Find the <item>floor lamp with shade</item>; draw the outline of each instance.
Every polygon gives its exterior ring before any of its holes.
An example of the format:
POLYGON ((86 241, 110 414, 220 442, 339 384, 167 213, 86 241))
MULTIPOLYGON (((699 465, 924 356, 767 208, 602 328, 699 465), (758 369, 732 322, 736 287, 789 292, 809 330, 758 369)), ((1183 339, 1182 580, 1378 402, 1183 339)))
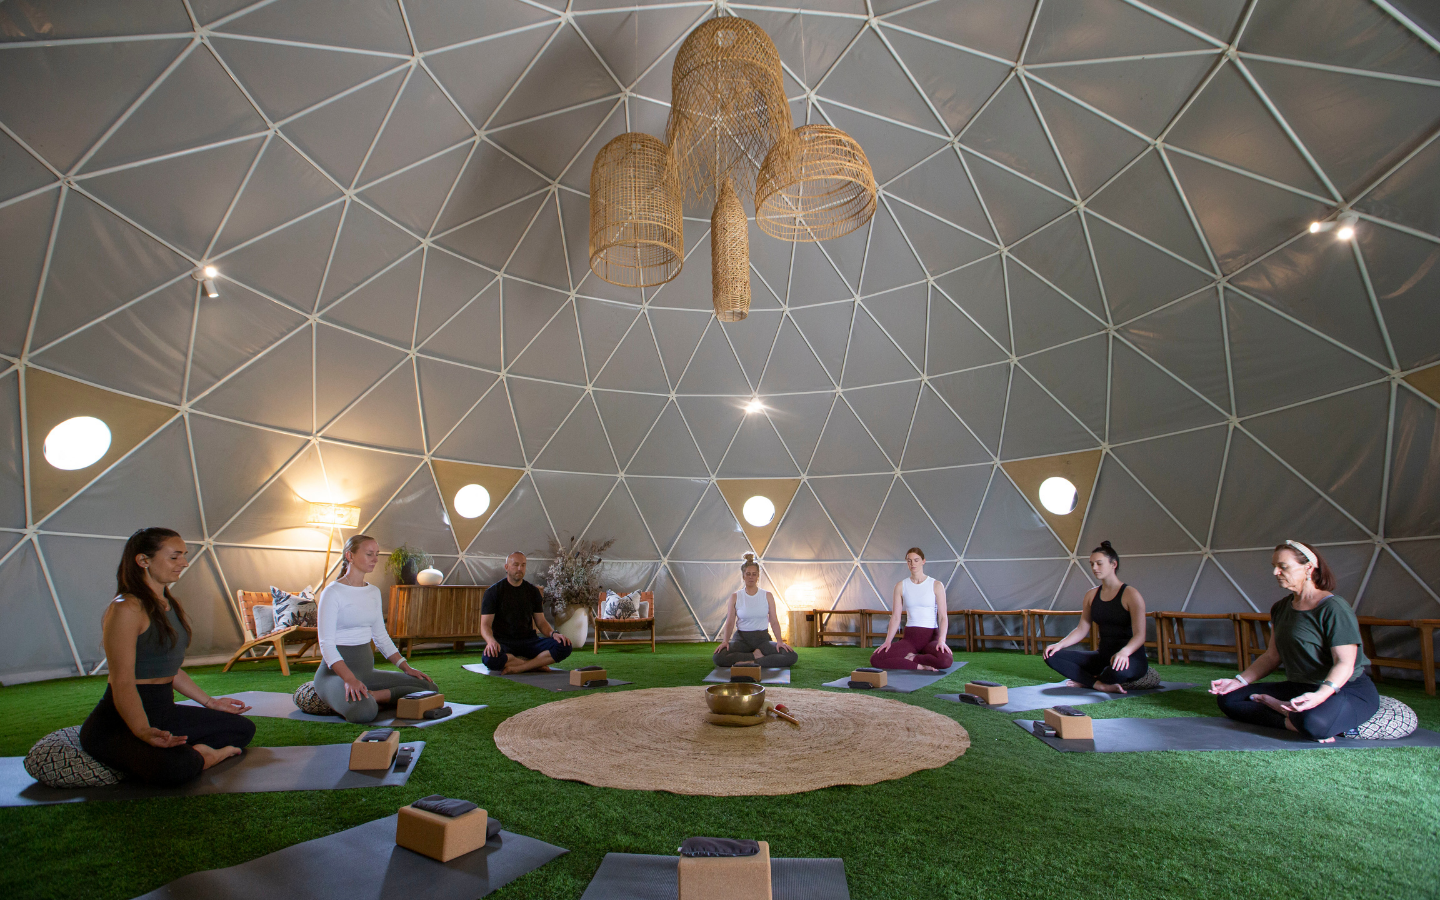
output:
POLYGON ((339 528, 357 528, 359 523, 360 508, 356 506, 317 502, 311 502, 307 524, 328 526, 326 557, 320 585, 316 590, 318 595, 319 590, 324 587, 329 569, 329 562, 335 531, 339 528))

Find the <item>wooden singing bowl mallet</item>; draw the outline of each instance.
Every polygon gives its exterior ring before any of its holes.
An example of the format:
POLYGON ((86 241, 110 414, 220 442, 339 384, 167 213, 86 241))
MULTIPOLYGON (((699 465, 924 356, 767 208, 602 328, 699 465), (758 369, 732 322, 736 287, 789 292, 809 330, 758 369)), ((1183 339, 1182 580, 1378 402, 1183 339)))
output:
POLYGON ((777 705, 767 701, 766 706, 766 711, 781 719, 797 726, 801 724, 799 720, 789 714, 788 709, 784 704, 777 705))

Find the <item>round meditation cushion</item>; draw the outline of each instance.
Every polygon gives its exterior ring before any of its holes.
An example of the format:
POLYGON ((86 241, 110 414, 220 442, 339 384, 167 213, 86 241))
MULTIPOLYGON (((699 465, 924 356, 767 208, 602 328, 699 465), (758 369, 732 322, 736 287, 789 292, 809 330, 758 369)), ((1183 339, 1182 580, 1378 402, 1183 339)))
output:
POLYGON ((317 694, 313 681, 302 684, 293 694, 293 699, 296 707, 306 714, 325 716, 337 715, 331 706, 317 694))
POLYGON ((1389 740, 1407 737, 1418 728, 1418 719, 1413 710, 1405 704, 1393 698, 1380 695, 1377 713, 1347 736, 1368 740, 1389 740))
POLYGON ((1151 667, 1141 677, 1132 681, 1124 682, 1123 685, 1127 690, 1152 690, 1161 686, 1161 678, 1159 673, 1155 668, 1151 667))
POLYGON ((51 733, 42 738, 31 748, 24 761, 24 769, 40 783, 53 788, 76 788, 112 785, 122 781, 123 773, 101 763, 83 750, 79 740, 80 726, 71 726, 51 733))

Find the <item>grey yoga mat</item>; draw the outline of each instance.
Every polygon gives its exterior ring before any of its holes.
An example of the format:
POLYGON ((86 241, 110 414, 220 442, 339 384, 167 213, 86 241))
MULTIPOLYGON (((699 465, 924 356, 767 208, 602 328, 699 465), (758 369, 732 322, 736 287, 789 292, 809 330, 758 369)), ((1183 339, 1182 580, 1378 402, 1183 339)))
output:
MULTIPOLYGON (((291 694, 277 692, 244 691, 222 695, 237 699, 253 708, 244 714, 250 716, 282 718, 300 721, 321 722, 345 724, 345 720, 338 715, 322 716, 308 714, 296 708, 291 694)), ((390 708, 383 709, 380 717, 366 725, 373 727, 396 727, 405 726, 423 728, 447 722, 485 707, 484 705, 470 705, 447 701, 446 705, 452 709, 452 714, 444 718, 429 720, 401 719, 394 716, 394 710, 390 708)), ((186 700, 176 705, 198 706, 194 701, 186 700)))
POLYGON ((564 669, 547 672, 531 672, 508 675, 494 672, 483 664, 466 664, 463 669, 482 675, 502 678, 516 683, 525 684, 556 692, 590 690, 631 684, 631 682, 609 677, 606 684, 602 685, 591 682, 589 686, 578 686, 569 684, 569 669, 564 669))
POLYGON ((400 746, 415 748, 409 765, 401 770, 349 771, 350 743, 272 748, 251 747, 241 756, 227 760, 201 773, 198 779, 180 787, 159 787, 128 780, 112 786, 74 789, 49 788, 36 782, 23 768, 23 757, 0 758, 0 807, 234 793, 319 790, 404 785, 418 764, 425 741, 405 741, 400 746))
MULTIPOLYGON (((678 900, 678 857, 608 852, 580 900, 678 900)), ((810 859, 771 859, 771 887, 774 900, 849 900, 843 859, 834 858, 810 859)))
MULTIPOLYGON (((1172 750, 1195 751, 1261 751, 1329 749, 1378 749, 1390 747, 1440 747, 1440 734, 1420 728, 1407 738, 1396 740, 1361 740, 1338 738, 1332 743, 1317 743, 1284 730, 1266 728, 1239 722, 1223 717, 1195 717, 1094 719, 1093 724, 1094 740, 1064 740, 1036 735, 1044 743, 1061 752, 1135 752, 1172 750)), ((1016 719, 1015 724, 1033 735, 1033 721, 1016 719)))
MULTIPOLYGON (((791 670, 787 668, 761 668, 761 683, 768 684, 791 684, 791 670)), ((707 676, 703 678, 703 682, 712 683, 726 683, 731 682, 730 669, 717 667, 713 669, 707 676)))
MULTIPOLYGON (((1076 706, 1134 697, 1141 697, 1171 691, 1195 687, 1195 683, 1171 682, 1162 682, 1160 687, 1144 691, 1132 691, 1125 694, 1114 694, 1080 687, 1066 686, 1064 682, 1009 688, 1007 704, 982 707, 1003 712, 1018 712, 1064 705, 1076 706)), ((957 694, 940 694, 936 698, 960 703, 957 694)))
MULTIPOLYGON (((939 671, 901 670, 887 670, 887 686, 880 688, 855 688, 855 690, 878 692, 884 691, 909 693, 929 686, 966 665, 966 661, 955 661, 949 668, 939 671)), ((846 676, 831 682, 827 682, 822 686, 849 689, 850 675, 846 676)))
POLYGON ((430 900, 469 900, 485 896, 569 851, 562 848, 503 830, 480 849, 443 863, 394 845, 397 817, 392 815, 341 832, 288 847, 232 867, 191 873, 136 900, 252 900, 256 897, 299 897, 323 900, 407 900, 422 896, 430 900))

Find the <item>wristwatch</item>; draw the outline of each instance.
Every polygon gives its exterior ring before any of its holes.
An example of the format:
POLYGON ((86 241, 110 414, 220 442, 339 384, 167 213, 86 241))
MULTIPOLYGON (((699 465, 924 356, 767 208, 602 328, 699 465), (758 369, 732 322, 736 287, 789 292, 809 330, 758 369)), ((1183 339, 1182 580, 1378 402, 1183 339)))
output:
POLYGON ((1331 687, 1334 692, 1338 693, 1342 687, 1327 679, 1321 682, 1321 684, 1331 687))

